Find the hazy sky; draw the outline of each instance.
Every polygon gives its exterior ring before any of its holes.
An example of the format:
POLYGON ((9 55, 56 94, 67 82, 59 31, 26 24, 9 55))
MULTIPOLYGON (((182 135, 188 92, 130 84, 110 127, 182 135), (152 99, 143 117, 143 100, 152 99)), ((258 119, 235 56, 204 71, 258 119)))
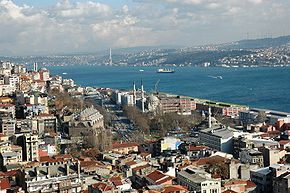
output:
POLYGON ((181 45, 188 46, 212 43, 226 42, 247 38, 247 32, 250 38, 255 38, 285 35, 290 34, 290 0, 103 0, 99 1, 95 0, 59 0, 0 0, 0 55, 26 55, 79 52, 87 51, 92 52, 112 48, 154 45, 181 45))

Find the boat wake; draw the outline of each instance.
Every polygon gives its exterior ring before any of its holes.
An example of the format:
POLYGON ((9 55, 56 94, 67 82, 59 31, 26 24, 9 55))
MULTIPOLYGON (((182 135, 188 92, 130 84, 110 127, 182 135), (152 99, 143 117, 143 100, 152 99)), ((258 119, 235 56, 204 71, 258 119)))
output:
POLYGON ((208 76, 208 77, 222 80, 224 78, 221 76, 208 76))

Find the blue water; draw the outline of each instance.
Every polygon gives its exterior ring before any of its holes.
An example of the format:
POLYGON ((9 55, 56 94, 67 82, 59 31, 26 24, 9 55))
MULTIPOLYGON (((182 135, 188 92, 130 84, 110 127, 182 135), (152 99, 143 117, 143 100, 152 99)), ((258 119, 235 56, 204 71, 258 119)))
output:
POLYGON ((133 80, 140 88, 141 77, 144 82, 145 90, 150 91, 154 90, 155 83, 159 80, 158 91, 190 96, 198 98, 202 98, 232 103, 248 105, 252 107, 265 108, 282 111, 290 112, 290 68, 286 67, 282 68, 207 68, 189 67, 175 68, 175 73, 169 74, 164 74, 156 73, 157 67, 118 67, 96 66, 66 66, 62 67, 49 67, 52 74, 58 74, 66 78, 73 78, 78 85, 85 86, 106 87, 120 89, 131 89, 133 80), (211 76, 222 76, 223 79, 214 78, 211 76), (141 69, 145 70, 142 72, 138 71, 141 69), (65 72, 68 74, 61 75, 65 72))

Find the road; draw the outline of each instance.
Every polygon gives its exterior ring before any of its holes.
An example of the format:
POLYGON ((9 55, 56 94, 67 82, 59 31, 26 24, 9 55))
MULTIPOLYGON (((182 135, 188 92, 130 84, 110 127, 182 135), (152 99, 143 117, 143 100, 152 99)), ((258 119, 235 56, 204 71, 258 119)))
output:
POLYGON ((114 104, 110 101, 105 101, 103 106, 106 110, 108 112, 112 115, 113 119, 112 124, 112 130, 117 136, 121 141, 131 141, 133 136, 133 131, 135 130, 134 126, 129 119, 125 116, 124 117, 124 113, 122 110, 118 105, 114 104))

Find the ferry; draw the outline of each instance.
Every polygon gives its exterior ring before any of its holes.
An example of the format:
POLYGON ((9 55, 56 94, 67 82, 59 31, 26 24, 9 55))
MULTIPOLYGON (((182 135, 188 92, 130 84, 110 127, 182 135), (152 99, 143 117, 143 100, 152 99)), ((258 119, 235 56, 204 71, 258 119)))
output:
POLYGON ((157 71, 157 73, 174 73, 175 72, 174 69, 173 69, 159 68, 157 71))

